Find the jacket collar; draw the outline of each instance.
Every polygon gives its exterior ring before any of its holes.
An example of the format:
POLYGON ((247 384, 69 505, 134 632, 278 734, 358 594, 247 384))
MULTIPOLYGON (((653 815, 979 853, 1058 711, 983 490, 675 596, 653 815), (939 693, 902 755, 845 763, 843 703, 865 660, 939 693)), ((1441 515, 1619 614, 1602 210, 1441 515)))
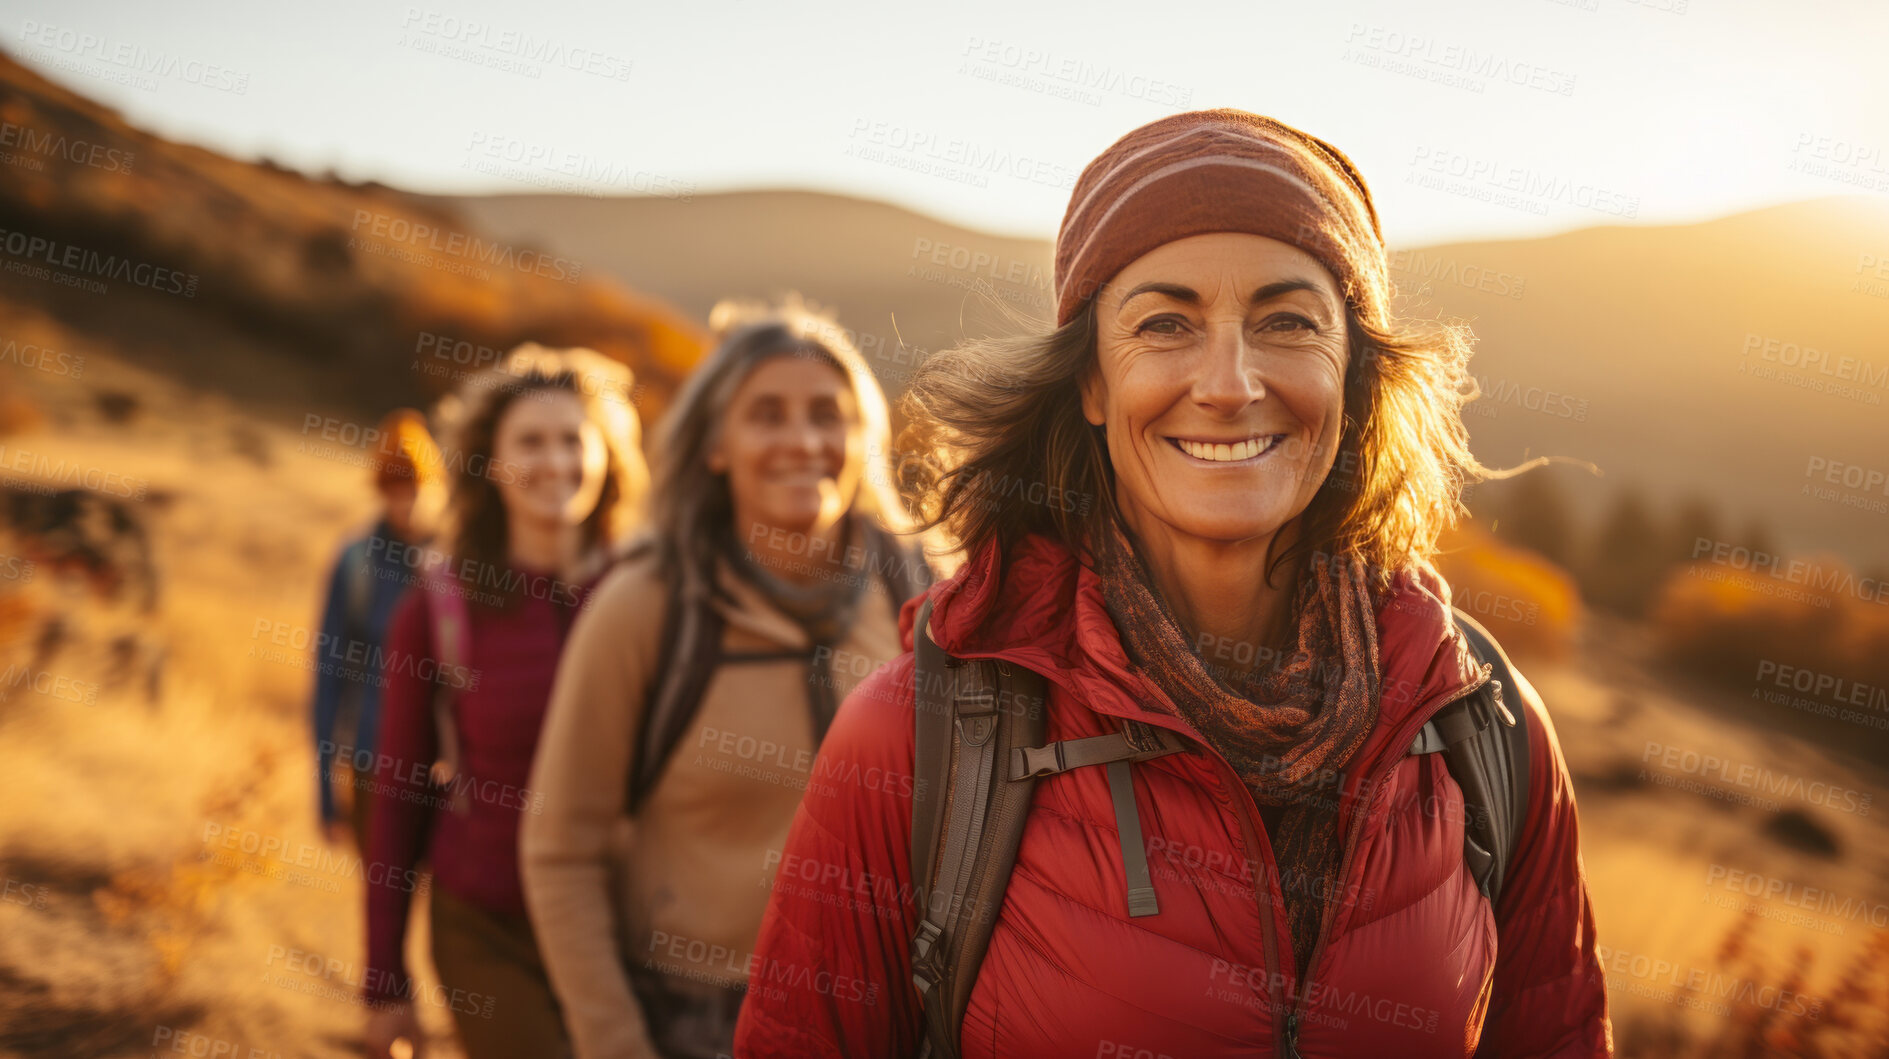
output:
MULTIPOLYGON (((932 634, 941 648, 958 657, 1003 659, 1032 669, 1064 687, 1080 703, 1095 712, 1174 729, 1198 739, 1161 690, 1132 666, 1104 603, 1099 575, 1059 542, 1033 532, 1012 549, 1008 568, 999 579, 1000 553, 994 543, 971 557, 955 574, 930 588, 932 634)), ((1450 616, 1448 586, 1427 562, 1398 573, 1376 612, 1380 660, 1381 694, 1379 723, 1349 768, 1371 767, 1388 752, 1402 753, 1396 737, 1418 717, 1462 695, 1478 683, 1482 674, 1450 616)), ((909 651, 920 597, 907 601, 900 615, 901 638, 909 651)))

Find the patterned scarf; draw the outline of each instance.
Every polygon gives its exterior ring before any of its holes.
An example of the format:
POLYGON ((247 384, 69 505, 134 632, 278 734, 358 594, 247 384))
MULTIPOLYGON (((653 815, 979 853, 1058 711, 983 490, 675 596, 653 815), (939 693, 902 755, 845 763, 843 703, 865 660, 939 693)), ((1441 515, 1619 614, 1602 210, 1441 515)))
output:
POLYGON ((1302 978, 1322 924, 1328 898, 1337 885, 1342 840, 1337 825, 1339 774, 1373 730, 1379 710, 1379 661, 1373 600, 1362 564, 1316 554, 1299 573, 1293 606, 1296 651, 1251 647, 1202 653, 1193 648, 1122 526, 1111 520, 1096 552, 1105 601, 1130 659, 1174 701, 1182 716, 1228 761, 1261 806, 1279 872, 1297 967, 1302 978))
POLYGON ((808 654, 808 704, 814 720, 816 737, 822 739, 839 705, 831 673, 833 651, 853 626, 873 572, 893 569, 898 543, 872 519, 854 511, 847 514, 841 541, 832 558, 808 558, 800 566, 814 577, 806 584, 786 579, 769 570, 769 561, 759 558, 738 541, 728 541, 728 555, 737 574, 761 590, 766 598, 805 632, 811 645, 808 654))
MULTIPOLYGON (((804 583, 781 577, 769 568, 771 564, 736 541, 730 554, 737 573, 761 590, 768 600, 805 631, 813 645, 835 645, 850 627, 870 576, 866 571, 851 568, 842 561, 824 561, 817 557, 801 561, 800 566, 812 578, 804 583)), ((876 540, 861 542, 860 536, 871 536, 860 523, 870 521, 850 513, 845 518, 835 559, 845 555, 848 545, 872 545, 876 540)))

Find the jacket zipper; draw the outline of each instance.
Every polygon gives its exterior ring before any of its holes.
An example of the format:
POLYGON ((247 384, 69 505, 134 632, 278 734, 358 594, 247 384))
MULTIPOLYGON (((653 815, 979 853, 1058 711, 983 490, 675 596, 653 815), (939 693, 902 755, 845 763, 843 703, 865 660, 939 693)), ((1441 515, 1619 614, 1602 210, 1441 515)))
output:
MULTIPOLYGON (((1278 1055, 1283 1059, 1302 1059, 1297 1047, 1298 1032, 1308 1001, 1313 973, 1325 947, 1337 900, 1328 901, 1307 967, 1304 983, 1298 982, 1296 965, 1288 971, 1279 964, 1274 916, 1282 906, 1283 892, 1279 901, 1271 901, 1279 871, 1271 853, 1270 836, 1260 843, 1254 820, 1259 816, 1257 802, 1218 751, 1201 741, 1192 739, 1223 771, 1223 783, 1228 781, 1244 797, 1251 812, 1240 813, 1246 843, 1256 850, 1263 850, 1264 867, 1268 872, 1264 882, 1266 898, 1261 907, 1262 930, 1266 947, 1267 999, 1272 1011, 1279 1008, 1273 986, 1285 973, 1293 976, 1297 994, 1282 1023, 1274 1021, 1278 1055)), ((1476 681, 1454 693, 1426 703, 1405 720, 1389 746, 1407 746, 1417 730, 1446 705, 1474 693, 1492 678, 1492 667, 1485 664, 1476 681)), ((1345 894, 1352 867, 1353 854, 1369 805, 1354 811, 1344 848, 1336 894, 1345 894)), ((1381 777, 1387 774, 1404 755, 1395 755, 1372 774, 1370 790, 1374 792, 1381 777)))
MULTIPOLYGON (((1242 827, 1242 836, 1253 857, 1256 870, 1255 883, 1256 893, 1262 886, 1269 900, 1279 871, 1272 855, 1269 837, 1263 839, 1255 822, 1258 818, 1257 805, 1228 762, 1213 748, 1204 743, 1199 743, 1205 753, 1209 754, 1222 771, 1222 782, 1227 783, 1252 805, 1252 812, 1236 812, 1242 827)), ((1276 1013, 1279 1008, 1276 989, 1278 977, 1276 970, 1280 965, 1278 953, 1278 926, 1275 919, 1276 908, 1266 907, 1267 902, 1262 900, 1260 917, 1262 931, 1266 1000, 1269 1010, 1276 1013)), ((1272 1020, 1277 1035, 1277 1018, 1272 1020)))
MULTIPOLYGON (((1364 807, 1355 806, 1343 849, 1340 872, 1334 892, 1335 900, 1328 900, 1321 919, 1320 929, 1307 965, 1305 978, 1286 1020, 1286 1043, 1281 1055, 1288 1059, 1299 1059, 1296 1044, 1298 1026, 1308 1006, 1314 975, 1323 952, 1341 895, 1347 893, 1358 838, 1369 809, 1368 801, 1364 807)), ((1424 704, 1407 719, 1389 744, 1393 748, 1407 745, 1417 731, 1445 706, 1473 694, 1492 678, 1492 666, 1485 663, 1480 668, 1479 676, 1472 684, 1446 697, 1424 704)), ((1394 753, 1368 777, 1365 793, 1368 798, 1375 799, 1382 779, 1406 756, 1394 753)))
MULTIPOLYGON (((1297 1013, 1289 1010, 1285 1023, 1285 1036, 1281 1038, 1281 1022, 1275 1015, 1281 1007, 1278 997, 1281 964, 1279 956, 1279 925, 1275 917, 1282 915, 1283 892, 1278 893, 1279 900, 1273 900, 1279 874, 1269 835, 1263 838, 1257 802, 1227 760, 1179 717, 1177 713, 1161 717, 1179 722, 1162 725, 1192 744, 1214 764, 1232 797, 1243 799, 1247 811, 1234 810, 1241 824, 1243 841, 1252 855, 1256 897, 1263 892, 1260 909, 1265 981, 1265 994, 1268 1010, 1275 1014, 1271 1021, 1279 1054, 1289 1059, 1300 1059, 1296 1050, 1297 1013)), ((1151 694, 1165 701, 1165 694, 1141 673, 1136 674, 1151 694)), ((1285 972, 1296 976, 1296 966, 1285 972)))

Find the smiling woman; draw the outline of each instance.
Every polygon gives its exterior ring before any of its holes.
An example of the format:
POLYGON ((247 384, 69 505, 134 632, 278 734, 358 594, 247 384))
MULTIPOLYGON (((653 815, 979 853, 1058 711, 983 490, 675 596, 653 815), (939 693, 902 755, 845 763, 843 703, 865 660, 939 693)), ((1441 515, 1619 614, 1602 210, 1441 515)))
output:
POLYGON ((522 831, 523 878, 537 936, 579 1055, 708 1059, 729 1052, 751 948, 801 791, 832 786, 836 779, 813 762, 841 697, 898 653, 898 609, 931 581, 923 556, 893 536, 910 525, 885 463, 889 432, 884 398, 863 359, 835 322, 792 303, 778 310, 725 303, 712 320, 726 335, 677 397, 658 434, 652 526, 600 585, 561 662, 530 784, 545 800, 522 831))
POLYGON ((1470 454, 1460 412, 1470 393, 1465 333, 1391 320, 1386 254, 1366 183, 1337 148, 1268 118, 1223 109, 1171 116, 1131 132, 1088 166, 1075 188, 1057 243, 1057 327, 1047 332, 972 343, 927 359, 905 398, 928 524, 950 528, 965 550, 965 566, 908 612, 906 656, 848 697, 821 752, 823 766, 946 776, 948 813, 935 816, 936 794, 809 789, 783 857, 834 868, 832 883, 776 891, 760 936, 737 1056, 1330 1056, 1611 1055, 1612 1042, 1566 769, 1544 710, 1525 678, 1503 671, 1526 725, 1513 725, 1483 647, 1473 648, 1429 559, 1459 511, 1462 483, 1491 473, 1470 454), (1428 748, 1447 707, 1493 700, 1526 763, 1495 782, 1520 823, 1479 847, 1489 787, 1428 748), (1046 746, 1010 742, 1023 721, 993 720, 975 673, 993 673, 1001 691, 1042 686, 1046 746), (990 492, 1031 477, 1083 504, 987 503, 990 492), (860 902, 847 883, 889 877, 909 900, 860 902), (948 748, 920 740, 942 707, 948 748))
POLYGON ((470 1059, 524 1054, 558 1056, 569 1049, 555 999, 527 914, 517 854, 518 833, 530 799, 524 789, 561 646, 620 538, 636 526, 648 480, 629 368, 588 349, 555 350, 527 342, 494 367, 468 376, 442 410, 450 428, 442 459, 451 486, 441 549, 393 611, 381 669, 385 684, 376 772, 372 776, 366 862, 376 866, 367 893, 366 1053, 374 1059, 395 1055, 403 1038, 418 1051, 422 1039, 405 952, 420 863, 430 866, 429 926, 436 973, 453 996, 482 998, 451 1007, 461 1045, 470 1059))

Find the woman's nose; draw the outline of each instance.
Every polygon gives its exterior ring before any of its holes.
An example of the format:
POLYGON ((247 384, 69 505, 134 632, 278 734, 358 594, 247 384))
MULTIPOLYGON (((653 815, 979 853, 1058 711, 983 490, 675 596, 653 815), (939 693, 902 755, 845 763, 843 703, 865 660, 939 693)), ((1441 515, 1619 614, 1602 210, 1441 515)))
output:
POLYGON ((549 468, 559 475, 571 474, 580 470, 583 464, 583 448, 581 442, 552 446, 545 456, 545 460, 549 468))
POLYGON ((809 420, 797 425, 793 432, 793 445, 798 451, 816 456, 824 450, 824 437, 820 429, 809 420))
POLYGON ((1228 323, 1210 325, 1205 334, 1203 350, 1193 388, 1195 399, 1204 404, 1236 411, 1267 396, 1261 368, 1261 353, 1249 342, 1243 324, 1228 323))

